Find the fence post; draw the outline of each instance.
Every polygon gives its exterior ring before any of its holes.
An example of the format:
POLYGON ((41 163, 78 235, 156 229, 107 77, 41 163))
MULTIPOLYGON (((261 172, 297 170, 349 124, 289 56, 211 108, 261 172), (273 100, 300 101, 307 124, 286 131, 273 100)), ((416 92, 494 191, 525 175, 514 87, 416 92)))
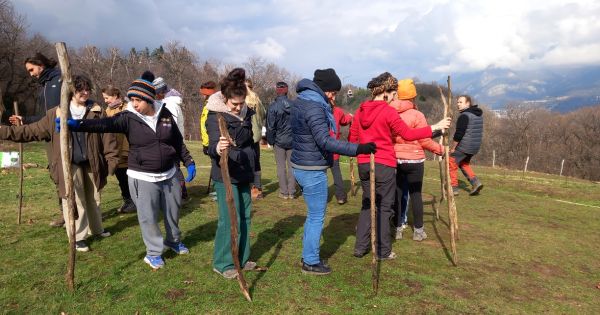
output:
POLYGON ((527 156, 527 157, 524 168, 522 176, 522 178, 524 177, 526 172, 527 172, 528 164, 529 160, 529 156, 527 156))
POLYGON ((493 150, 493 154, 492 167, 495 168, 496 152, 497 151, 493 150))
POLYGON ((565 160, 563 158, 561 164, 560 172, 559 176, 562 176, 564 165, 565 160))

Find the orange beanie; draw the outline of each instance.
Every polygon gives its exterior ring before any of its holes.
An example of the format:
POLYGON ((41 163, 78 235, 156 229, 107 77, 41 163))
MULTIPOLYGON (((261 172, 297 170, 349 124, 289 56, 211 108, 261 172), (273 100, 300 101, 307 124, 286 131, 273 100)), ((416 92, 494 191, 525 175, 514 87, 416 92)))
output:
POLYGON ((415 98, 417 95, 416 88, 414 83, 412 79, 404 79, 398 81, 398 98, 402 100, 407 100, 415 98))

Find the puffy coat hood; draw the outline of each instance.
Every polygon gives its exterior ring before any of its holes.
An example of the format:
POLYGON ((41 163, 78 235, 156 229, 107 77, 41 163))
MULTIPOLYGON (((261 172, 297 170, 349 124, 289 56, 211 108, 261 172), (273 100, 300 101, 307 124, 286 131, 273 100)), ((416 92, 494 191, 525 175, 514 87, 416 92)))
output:
POLYGON ((387 102, 383 101, 366 101, 360 105, 359 111, 361 116, 360 124, 363 129, 368 129, 373 123, 377 118, 381 112, 385 107, 389 106, 387 102))
POLYGON ((327 104, 328 100, 323 91, 311 80, 305 78, 298 82, 297 86, 296 91, 298 94, 305 90, 311 90, 320 94, 323 98, 327 104))
POLYGON ((412 102, 408 100, 395 100, 389 104, 399 113, 402 113, 410 109, 416 109, 416 107, 413 102, 412 102))
POLYGON ((473 105, 463 111, 461 112, 469 112, 477 116, 482 116, 483 112, 478 106, 479 105, 473 105))
POLYGON ((248 106, 244 105, 241 110, 239 115, 234 115, 229 109, 226 104, 225 98, 220 91, 213 94, 209 97, 207 102, 206 107, 209 111, 224 113, 228 114, 240 120, 244 120, 245 117, 248 111, 248 106))

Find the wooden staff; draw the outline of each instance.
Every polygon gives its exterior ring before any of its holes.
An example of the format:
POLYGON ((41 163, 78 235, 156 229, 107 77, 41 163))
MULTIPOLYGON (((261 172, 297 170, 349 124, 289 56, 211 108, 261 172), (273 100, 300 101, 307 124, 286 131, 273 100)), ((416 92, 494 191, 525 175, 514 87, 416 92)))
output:
POLYGON ((68 288, 72 291, 75 289, 74 280, 76 256, 75 245, 75 212, 73 183, 71 165, 71 144, 70 133, 68 129, 67 122, 69 115, 69 93, 74 90, 72 79, 69 59, 65 43, 61 42, 55 44, 59 61, 62 77, 60 112, 60 150, 66 196, 65 200, 67 203, 67 223, 70 227, 69 234, 69 254, 66 278, 68 288))
POLYGON ((372 282, 374 293, 377 294, 378 288, 379 277, 378 276, 378 264, 376 246, 377 248, 376 233, 377 228, 376 215, 376 207, 375 172, 375 157, 372 152, 370 155, 370 203, 371 225, 371 239, 372 261, 372 282))
MULTIPOLYGON (((21 224, 22 213, 23 197, 23 182, 24 178, 23 169, 23 143, 19 143, 19 193, 17 197, 19 200, 18 207, 17 224, 21 224)), ((13 104, 14 112, 15 115, 19 116, 18 102, 17 104, 16 100, 13 104)), ((22 122, 20 122, 16 125, 22 125, 22 122)))
MULTIPOLYGON (((454 220, 454 214, 452 210, 452 206, 454 203, 454 196, 451 185, 450 181, 449 164, 450 155, 449 150, 449 144, 448 133, 449 132, 445 131, 442 137, 442 141, 444 148, 444 162, 443 171, 444 175, 442 176, 446 179, 444 183, 444 189, 448 206, 448 213, 450 232, 450 238, 452 257, 452 261, 455 266, 457 263, 456 234, 454 220)), ((444 118, 447 118, 449 113, 449 105, 446 99, 443 94, 441 87, 438 87, 444 107, 444 118)))
MULTIPOLYGON (((240 264, 238 249, 238 227, 237 212, 233 196, 231 180, 228 167, 229 152, 229 148, 227 148, 222 151, 220 161, 221 173, 226 193, 226 200, 230 219, 231 245, 231 252, 235 268, 238 274, 237 277, 240 288, 245 298, 250 302, 252 301, 245 278, 244 279, 243 271, 240 264)), ((221 137, 225 137, 234 145, 236 144, 232 141, 228 131, 227 125, 221 113, 218 113, 218 123, 221 137)))
MULTIPOLYGON (((445 192, 446 181, 444 169, 444 162, 442 156, 440 156, 438 160, 440 175, 441 195, 439 200, 440 204, 446 199, 446 190, 445 192)), ((444 136, 442 136, 441 138, 440 136, 439 144, 443 146, 444 144, 444 136)), ((436 217, 439 219, 439 216, 436 217)))
POLYGON ((350 191, 352 197, 356 196, 357 190, 356 180, 355 176, 354 167, 354 158, 352 157, 350 157, 349 164, 350 171, 351 187, 350 191))
MULTIPOLYGON (((453 193, 452 195, 453 195, 450 208, 452 209, 455 234, 456 240, 460 240, 459 226, 458 223, 457 209, 453 193)), ((451 118, 452 116, 450 111, 450 107, 452 104, 452 98, 453 100, 451 85, 451 78, 449 75, 447 79, 448 93, 448 114, 451 118)), ((451 185, 450 181, 449 172, 448 170, 448 175, 446 178, 447 184, 450 189, 451 189, 451 185)), ((448 169, 449 167, 449 161, 448 163, 448 169)), ((449 142, 449 137, 448 140, 449 142)))

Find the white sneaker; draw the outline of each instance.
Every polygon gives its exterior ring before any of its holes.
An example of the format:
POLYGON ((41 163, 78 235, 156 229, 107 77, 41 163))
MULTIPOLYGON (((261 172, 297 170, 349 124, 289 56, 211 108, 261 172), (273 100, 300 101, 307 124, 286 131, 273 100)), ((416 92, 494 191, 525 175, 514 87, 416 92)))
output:
POLYGON ((423 229, 420 230, 422 231, 415 230, 413 234, 413 240, 416 241, 422 241, 426 239, 427 239, 427 235, 423 229))

